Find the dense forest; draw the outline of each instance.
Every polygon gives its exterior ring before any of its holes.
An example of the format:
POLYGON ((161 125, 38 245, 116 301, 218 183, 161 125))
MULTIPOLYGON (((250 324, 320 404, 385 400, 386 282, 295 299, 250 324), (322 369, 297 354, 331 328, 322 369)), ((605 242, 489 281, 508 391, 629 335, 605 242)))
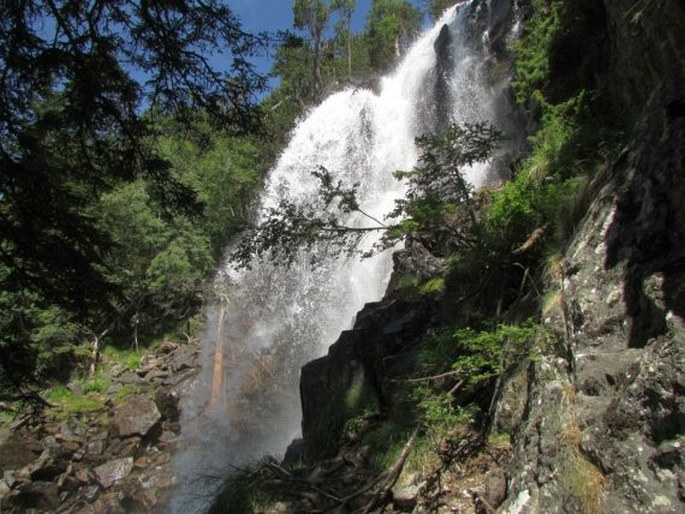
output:
MULTIPOLYGON (((7 2, 1 32, 2 178, 0 184, 1 229, 0 264, 2 317, 0 327, 2 396, 5 401, 41 402, 36 388, 90 368, 103 344, 126 348, 148 345, 165 337, 192 337, 200 322, 197 316, 211 289, 209 285, 229 239, 249 223, 251 202, 299 115, 333 89, 372 78, 391 67, 423 26, 424 13, 408 1, 374 0, 362 31, 355 33, 350 26, 355 0, 298 1, 293 4, 294 27, 284 34, 247 34, 228 6, 221 2, 58 2, 37 0, 29 2, 7 2), (272 75, 280 84, 267 92, 266 79, 250 63, 251 56, 273 54, 272 75), (233 61, 228 71, 213 70, 208 62, 216 52, 226 52, 233 61)), ((432 1, 424 5, 433 17, 449 2, 432 1)))

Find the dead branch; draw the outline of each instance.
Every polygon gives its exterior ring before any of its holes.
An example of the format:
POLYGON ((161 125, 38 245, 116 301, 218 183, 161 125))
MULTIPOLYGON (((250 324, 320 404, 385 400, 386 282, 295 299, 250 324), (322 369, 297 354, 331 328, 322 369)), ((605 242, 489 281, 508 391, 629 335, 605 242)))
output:
POLYGON ((302 485, 308 488, 326 498, 338 503, 342 502, 341 498, 326 491, 306 480, 293 477, 292 474, 277 464, 272 462, 266 464, 266 468, 270 469, 275 474, 279 475, 277 479, 284 482, 295 484, 302 485))
POLYGON ((413 431, 407 442, 406 442, 400 455, 391 468, 384 474, 385 476, 379 488, 364 509, 362 514, 369 514, 379 501, 386 497, 397 480, 403 468, 412 447, 413 443, 419 432, 419 428, 417 426, 413 431))
POLYGON ((379 482, 384 478, 384 474, 380 474, 373 478, 371 481, 361 488, 350 494, 340 499, 340 503, 335 508, 341 507, 345 506, 348 502, 357 497, 363 494, 371 489, 379 482))
POLYGON ((525 242, 518 248, 512 252, 515 255, 523 253, 527 251, 538 243, 542 238, 550 225, 548 222, 544 225, 534 230, 525 242))
POLYGON ((399 379, 393 379, 390 381, 394 382, 413 383, 428 381, 436 380, 456 375, 461 371, 455 369, 454 371, 446 372, 441 374, 430 376, 417 378, 399 379))
POLYGON ((453 395, 455 393, 464 385, 466 381, 463 379, 462 379, 449 390, 448 393, 449 395, 453 395))

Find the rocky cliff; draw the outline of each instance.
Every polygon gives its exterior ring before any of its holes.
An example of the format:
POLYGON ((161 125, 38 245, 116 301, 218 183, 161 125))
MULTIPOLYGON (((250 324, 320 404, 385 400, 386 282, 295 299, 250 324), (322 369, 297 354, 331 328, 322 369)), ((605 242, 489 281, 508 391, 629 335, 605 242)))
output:
POLYGON ((659 7, 637 2, 632 7, 606 0, 615 69, 614 87, 624 105, 638 113, 630 142, 612 167, 564 256, 560 289, 565 301, 544 321, 558 333, 565 334, 565 352, 546 356, 525 371, 525 401, 520 403, 522 422, 515 427, 515 451, 505 512, 679 512, 683 507, 685 423, 685 386, 683 261, 685 212, 683 208, 685 154, 682 146, 685 139, 685 70, 680 52, 685 21, 682 4, 661 1, 659 7), (581 496, 586 502, 568 501, 581 496))
POLYGON ((685 423, 685 384, 683 266, 683 212, 685 117, 673 111, 684 100, 685 83, 678 69, 655 89, 629 144, 614 166, 565 254, 561 294, 566 300, 544 321, 559 334, 568 333, 563 351, 546 356, 525 371, 525 401, 520 403, 522 422, 515 427, 515 453, 506 512, 678 512, 683 506, 685 423), (586 497, 586 504, 569 503, 569 498, 586 497))

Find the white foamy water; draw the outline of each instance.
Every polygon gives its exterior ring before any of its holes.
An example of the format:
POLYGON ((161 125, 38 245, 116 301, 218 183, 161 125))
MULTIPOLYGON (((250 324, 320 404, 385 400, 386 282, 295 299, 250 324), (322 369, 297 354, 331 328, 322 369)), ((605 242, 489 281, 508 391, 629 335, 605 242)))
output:
MULTIPOLYGON (((300 366, 324 354, 343 329, 350 328, 356 313, 368 302, 381 299, 393 265, 390 250, 365 260, 331 256, 315 269, 310 266, 311 254, 324 249, 303 252, 290 268, 276 266, 268 260, 254 261, 252 269, 236 271, 227 265, 217 280, 217 290, 222 300, 208 310, 199 375, 185 391, 182 403, 182 428, 185 450, 176 456, 180 486, 168 509, 172 513, 203 512, 217 482, 209 477, 225 476, 233 468, 266 454, 282 456, 290 440, 299 436, 301 416, 298 385, 300 366)), ((443 25, 449 25, 452 35, 453 70, 449 79, 449 101, 443 106, 450 121, 470 121, 493 118, 492 104, 475 67, 483 60, 463 39, 467 3, 446 13, 438 23, 413 45, 395 72, 383 78, 378 93, 363 88, 348 89, 328 97, 294 128, 290 143, 269 175, 260 202, 262 209, 277 206, 283 197, 304 205, 318 205, 317 180, 310 174, 322 165, 347 186, 359 182, 360 207, 379 220, 392 209, 395 200, 403 194, 403 185, 393 178, 393 171, 412 169, 418 157, 414 139, 435 122, 423 106, 434 104, 436 57, 433 45, 443 25)), ((484 168, 469 170, 468 178, 476 185, 482 185, 484 168)), ((369 222, 354 217, 345 223, 361 225, 369 222)), ((372 235, 363 244, 372 245, 372 235)))

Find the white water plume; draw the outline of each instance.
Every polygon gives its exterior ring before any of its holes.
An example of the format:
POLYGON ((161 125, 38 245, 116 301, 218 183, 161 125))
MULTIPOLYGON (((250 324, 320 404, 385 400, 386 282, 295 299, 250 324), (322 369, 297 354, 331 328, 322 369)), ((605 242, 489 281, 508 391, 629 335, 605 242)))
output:
MULTIPOLYGON (((288 443, 300 433, 301 416, 298 386, 300 366, 322 355, 344 329, 350 328, 356 313, 368 302, 381 299, 393 264, 390 250, 368 259, 330 258, 317 268, 310 267, 311 253, 302 253, 290 268, 276 266, 270 260, 254 261, 252 269, 236 271, 227 265, 217 281, 217 292, 222 300, 209 309, 198 377, 189 385, 182 402, 182 428, 185 450, 176 457, 181 483, 168 511, 176 513, 201 512, 211 498, 212 476, 223 476, 233 468, 267 454, 281 457, 288 443)), ((414 140, 421 132, 435 126, 435 83, 437 79, 435 42, 444 24, 450 26, 452 63, 448 100, 437 106, 450 122, 494 119, 494 105, 477 69, 482 60, 464 34, 467 14, 474 14, 470 1, 448 11, 436 25, 415 43, 395 72, 382 79, 379 92, 353 87, 330 96, 296 126, 289 144, 270 173, 260 203, 262 208, 275 207, 283 197, 299 204, 317 205, 318 183, 311 173, 322 165, 347 186, 360 182, 359 197, 361 209, 380 220, 394 207, 394 200, 403 195, 403 185, 393 178, 393 171, 412 169, 418 157, 414 140)), ((483 168, 471 170, 468 178, 478 186, 482 183, 483 168)), ((346 224, 364 222, 351 218, 346 224)))

